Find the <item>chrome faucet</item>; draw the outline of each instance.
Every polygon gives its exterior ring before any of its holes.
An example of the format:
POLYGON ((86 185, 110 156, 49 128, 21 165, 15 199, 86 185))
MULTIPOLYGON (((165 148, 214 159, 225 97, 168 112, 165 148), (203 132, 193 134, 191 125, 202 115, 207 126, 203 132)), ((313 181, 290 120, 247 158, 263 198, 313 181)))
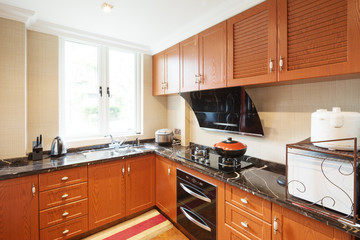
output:
POLYGON ((114 140, 113 136, 110 134, 108 134, 103 137, 110 137, 111 139, 111 143, 109 144, 109 148, 113 148, 117 149, 121 146, 123 145, 123 144, 127 139, 125 136, 120 142, 116 140, 114 140))

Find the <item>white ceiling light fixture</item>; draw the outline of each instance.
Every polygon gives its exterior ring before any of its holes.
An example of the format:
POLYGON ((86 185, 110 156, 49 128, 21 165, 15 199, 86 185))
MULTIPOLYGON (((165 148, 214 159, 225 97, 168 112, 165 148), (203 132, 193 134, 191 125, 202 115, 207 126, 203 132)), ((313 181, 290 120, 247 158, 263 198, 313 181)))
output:
POLYGON ((108 3, 104 2, 101 7, 103 9, 101 10, 108 13, 109 11, 110 13, 113 8, 113 5, 112 5, 108 3))

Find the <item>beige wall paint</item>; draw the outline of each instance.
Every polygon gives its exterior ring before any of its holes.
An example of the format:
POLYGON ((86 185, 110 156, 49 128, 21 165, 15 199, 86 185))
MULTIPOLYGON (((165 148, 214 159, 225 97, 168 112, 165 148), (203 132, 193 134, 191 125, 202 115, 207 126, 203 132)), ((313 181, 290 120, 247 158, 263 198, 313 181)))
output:
POLYGON ((59 53, 58 46, 58 37, 33 31, 27 31, 27 113, 27 151, 32 152, 32 143, 41 133, 43 136, 43 146, 44 150, 50 150, 52 139, 59 134, 59 97, 58 92, 59 88, 58 79, 58 57, 59 53))
POLYGON ((25 24, 23 23, 2 18, 0 18, 0 159, 21 156, 25 155, 26 147, 26 101, 25 97, 26 89, 25 66, 25 47, 26 35, 25 24))
POLYGON ((144 118, 143 127, 143 134, 142 138, 146 139, 155 137, 155 131, 158 129, 167 127, 167 97, 163 96, 156 97, 152 96, 152 56, 148 55, 143 55, 143 77, 144 81, 143 86, 143 114, 144 118))
MULTIPOLYGON (((293 143, 310 137, 311 113, 320 108, 326 108, 330 111, 333 106, 337 106, 341 107, 343 111, 353 111, 360 112, 360 79, 354 79, 350 80, 343 80, 302 84, 265 87, 249 88, 245 89, 252 99, 257 109, 263 125, 265 136, 262 138, 223 133, 213 132, 200 129, 196 118, 192 110, 190 112, 190 141, 206 145, 211 146, 215 143, 223 140, 230 136, 239 141, 246 143, 248 146, 247 154, 256 157, 280 163, 285 163, 286 156, 285 147, 287 143, 293 143)), ((180 101, 180 96, 175 96, 168 99, 172 102, 180 101)), ((171 115, 168 119, 172 119, 171 115)), ((175 114, 180 114, 175 111, 175 114)))

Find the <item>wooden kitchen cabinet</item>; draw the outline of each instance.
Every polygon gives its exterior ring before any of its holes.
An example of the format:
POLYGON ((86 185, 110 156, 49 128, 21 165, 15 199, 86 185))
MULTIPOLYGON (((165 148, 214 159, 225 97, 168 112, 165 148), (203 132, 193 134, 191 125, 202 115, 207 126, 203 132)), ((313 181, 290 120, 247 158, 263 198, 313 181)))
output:
POLYGON ((176 204, 177 206, 176 197, 177 196, 176 189, 176 166, 174 162, 165 158, 160 156, 156 156, 156 172, 155 170, 156 176, 156 206, 158 206, 160 210, 173 220, 176 223, 176 204))
POLYGON ((39 239, 39 229, 38 206, 38 178, 37 174, 32 176, 22 177, 13 179, 0 181, 0 239, 19 239, 23 240, 30 239, 39 239))
POLYGON ((226 21, 214 26, 180 43, 180 82, 181 80, 180 91, 183 92, 219 88, 226 87, 226 21))
POLYGON ((351 236, 345 232, 336 229, 317 221, 297 213, 293 211, 275 204, 272 204, 273 230, 273 234, 272 239, 275 240, 289 240, 287 239, 296 240, 351 240, 351 236))
POLYGON ((194 91, 198 90, 199 71, 198 52, 199 52, 198 47, 198 35, 189 38, 181 42, 180 43, 180 91, 183 92, 194 91))
POLYGON ((151 207, 155 205, 155 154, 148 155, 142 156, 126 159, 126 215, 130 215, 146 209, 151 207))
POLYGON ((180 81, 179 50, 179 43, 153 56, 153 96, 160 95, 173 94, 179 92, 180 81))
POLYGON ((152 56, 153 76, 153 96, 163 95, 164 93, 164 89, 165 75, 164 73, 165 69, 165 65, 164 52, 161 52, 157 54, 152 56))
POLYGON ((125 215, 125 173, 126 160, 118 160, 114 161, 98 164, 88 166, 89 201, 89 228, 90 230, 126 216, 125 215))
POLYGON ((39 175, 39 194, 40 238, 41 240, 62 239, 67 239, 82 233, 88 231, 88 175, 87 166, 82 167, 78 167, 65 170, 56 171, 45 173, 39 175))
POLYGON ((199 48, 199 90, 202 90, 227 87, 226 86, 227 73, 226 69, 227 63, 226 54, 227 50, 226 35, 226 20, 198 34, 199 48))
POLYGON ((283 81, 310 78, 340 75, 360 72, 360 50, 359 46, 360 32, 360 5, 358 0, 341 0, 319 1, 287 0, 278 0, 278 47, 279 51, 278 62, 282 60, 282 67, 279 66, 279 81, 283 81))
POLYGON ((242 239, 271 240, 271 202, 228 184, 226 185, 225 208, 225 232, 228 239, 242 239))
POLYGON ((238 86, 264 83, 275 82, 277 81, 276 67, 277 51, 276 53, 277 39, 276 10, 276 0, 268 0, 227 20, 228 52, 228 86, 238 86))

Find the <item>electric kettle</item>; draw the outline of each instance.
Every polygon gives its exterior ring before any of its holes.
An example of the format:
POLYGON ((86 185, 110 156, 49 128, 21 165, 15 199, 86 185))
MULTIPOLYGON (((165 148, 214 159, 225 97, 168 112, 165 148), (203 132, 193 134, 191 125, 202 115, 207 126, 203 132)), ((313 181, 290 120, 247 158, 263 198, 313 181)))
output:
POLYGON ((52 142, 51 149, 51 156, 53 156, 58 157, 63 155, 67 153, 67 150, 65 144, 61 138, 62 137, 56 136, 52 142))

